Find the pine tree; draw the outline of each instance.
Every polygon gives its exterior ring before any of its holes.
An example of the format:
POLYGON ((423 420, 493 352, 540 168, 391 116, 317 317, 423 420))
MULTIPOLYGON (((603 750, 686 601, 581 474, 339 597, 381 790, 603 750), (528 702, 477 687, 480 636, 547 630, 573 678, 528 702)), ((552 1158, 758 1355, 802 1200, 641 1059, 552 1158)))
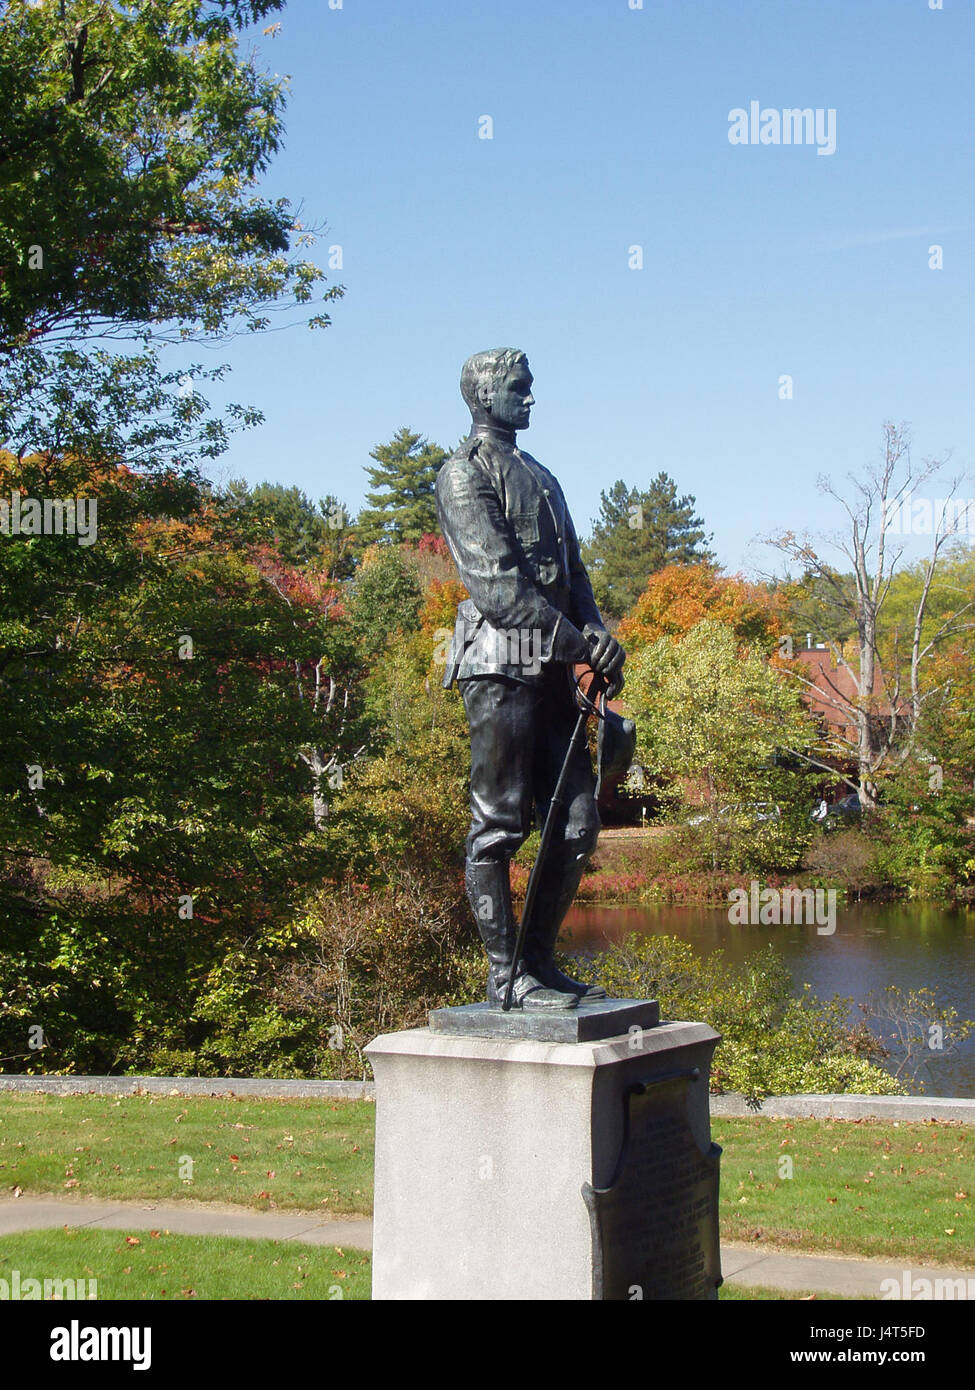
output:
POLYGON ((650 575, 672 563, 697 563, 714 558, 706 546, 712 537, 704 532, 702 518, 695 514, 695 498, 689 494, 678 497, 674 480, 661 471, 643 491, 618 479, 609 491, 601 493, 599 518, 594 524, 592 536, 582 550, 599 606, 604 615, 620 619, 633 605, 643 591, 650 575))
POLYGON ((377 445, 369 454, 376 462, 376 467, 365 467, 373 490, 367 493, 368 506, 360 513, 356 524, 357 538, 360 547, 381 541, 418 543, 425 534, 439 534, 434 491, 436 475, 448 455, 445 450, 403 426, 389 443, 377 445))
POLYGON ((261 536, 272 543, 281 559, 291 566, 311 566, 338 580, 350 578, 355 570, 353 551, 354 525, 344 504, 332 494, 320 499, 316 505, 296 486, 265 482, 249 488, 243 480, 232 480, 228 487, 228 496, 239 511, 257 519, 261 536))

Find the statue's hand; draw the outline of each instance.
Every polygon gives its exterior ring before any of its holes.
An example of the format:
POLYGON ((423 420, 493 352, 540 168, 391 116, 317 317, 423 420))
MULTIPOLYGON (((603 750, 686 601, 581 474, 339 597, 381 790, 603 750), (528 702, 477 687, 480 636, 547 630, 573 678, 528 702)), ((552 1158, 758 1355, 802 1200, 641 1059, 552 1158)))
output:
POLYGON ((613 699, 621 692, 624 683, 622 673, 625 656, 624 650, 618 642, 605 628, 589 622, 583 629, 583 634, 590 646, 589 662, 593 669, 604 678, 607 684, 607 697, 613 699))

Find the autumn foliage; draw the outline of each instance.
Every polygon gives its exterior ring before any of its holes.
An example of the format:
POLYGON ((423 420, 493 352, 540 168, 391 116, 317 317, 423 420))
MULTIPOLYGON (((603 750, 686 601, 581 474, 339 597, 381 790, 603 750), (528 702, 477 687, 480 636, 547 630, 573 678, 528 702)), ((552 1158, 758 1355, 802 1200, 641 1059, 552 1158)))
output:
POLYGON ((770 647, 783 629, 783 608, 780 600, 762 585, 751 583, 739 575, 727 576, 708 564, 687 565, 671 564, 650 576, 643 593, 619 626, 617 636, 629 653, 635 653, 662 637, 681 638, 705 618, 725 624, 744 642, 770 647))

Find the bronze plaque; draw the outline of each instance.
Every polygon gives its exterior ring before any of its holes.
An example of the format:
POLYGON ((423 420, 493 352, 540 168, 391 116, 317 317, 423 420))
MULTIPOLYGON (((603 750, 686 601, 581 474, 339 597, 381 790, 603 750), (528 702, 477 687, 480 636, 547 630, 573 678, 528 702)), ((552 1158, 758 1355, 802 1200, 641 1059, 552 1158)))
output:
POLYGON ((702 1155, 687 1120, 686 1086, 708 1084, 706 1076, 695 1082, 686 1075, 633 1085, 624 1094, 624 1138, 614 1177, 604 1190, 584 1183, 582 1193, 590 1214, 593 1243, 593 1299, 598 1300, 712 1300, 721 1281, 718 1224, 719 1147, 714 1144, 702 1155))

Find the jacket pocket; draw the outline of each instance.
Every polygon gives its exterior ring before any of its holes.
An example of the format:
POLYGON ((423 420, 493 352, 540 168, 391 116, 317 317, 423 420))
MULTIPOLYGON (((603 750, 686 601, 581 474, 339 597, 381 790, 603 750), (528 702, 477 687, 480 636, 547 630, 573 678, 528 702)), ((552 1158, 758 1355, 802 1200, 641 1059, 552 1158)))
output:
POLYGON ((517 539, 524 550, 528 553, 539 544, 540 537, 538 516, 536 512, 513 512, 507 516, 517 539))
POLYGON ((522 550, 525 555, 536 582, 545 588, 555 585, 558 579, 559 569, 558 560, 552 552, 551 535, 542 540, 538 515, 534 512, 512 513, 509 519, 522 550))

